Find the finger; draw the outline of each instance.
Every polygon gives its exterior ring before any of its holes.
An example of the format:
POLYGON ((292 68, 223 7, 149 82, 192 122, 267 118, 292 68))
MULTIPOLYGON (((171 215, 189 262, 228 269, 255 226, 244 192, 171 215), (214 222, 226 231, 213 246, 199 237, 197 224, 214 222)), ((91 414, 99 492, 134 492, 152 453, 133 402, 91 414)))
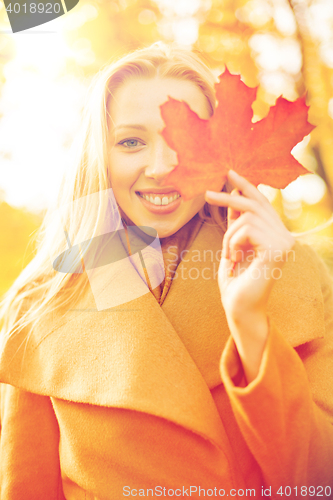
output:
POLYGON ((227 206, 239 212, 244 212, 248 211, 258 215, 269 223, 276 225, 280 225, 281 221, 280 217, 266 198, 266 205, 264 206, 257 201, 246 197, 242 195, 233 195, 226 193, 219 193, 211 191, 206 191, 206 200, 209 204, 214 205, 223 206, 227 206))
POLYGON ((206 191, 206 201, 213 205, 224 206, 229 207, 239 212, 250 211, 256 213, 262 209, 262 208, 257 201, 247 198, 241 195, 225 193, 221 192, 206 191))
POLYGON ((250 226, 259 229, 267 235, 271 232, 271 226, 266 224, 268 223, 257 216, 249 212, 246 212, 241 215, 227 230, 223 237, 223 247, 226 247, 222 255, 226 256, 230 255, 230 241, 233 236, 238 231, 244 226, 250 226))
POLYGON ((255 253, 258 247, 265 245, 266 239, 264 232, 260 229, 256 227, 251 226, 250 224, 246 224, 239 229, 230 239, 229 246, 229 251, 230 259, 235 262, 241 262, 244 258, 245 254, 252 248, 255 253))
POLYGON ((257 188, 245 178, 233 170, 228 170, 228 178, 235 187, 239 189, 244 196, 255 200, 262 204, 262 203, 266 204, 268 202, 267 198, 263 194, 259 192, 257 188))
MULTIPOLYGON (((229 228, 233 222, 237 220, 241 214, 241 212, 231 207, 228 207, 227 219, 228 221, 227 227, 229 228)), ((230 194, 231 196, 235 196, 240 195, 240 191, 236 189, 234 189, 230 194)))
POLYGON ((219 280, 220 280, 225 284, 232 278, 234 277, 234 272, 235 264, 231 261, 230 260, 225 258, 221 258, 218 274, 219 276, 219 280))

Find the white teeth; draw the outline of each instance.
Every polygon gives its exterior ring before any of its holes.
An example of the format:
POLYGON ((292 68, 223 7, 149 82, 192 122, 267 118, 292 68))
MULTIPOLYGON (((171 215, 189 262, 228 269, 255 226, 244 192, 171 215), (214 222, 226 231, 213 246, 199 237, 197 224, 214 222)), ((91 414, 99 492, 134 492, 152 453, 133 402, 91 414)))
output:
POLYGON ((170 197, 166 196, 161 197, 157 195, 147 194, 143 194, 142 192, 141 196, 152 204, 160 206, 161 205, 167 205, 174 201, 180 197, 180 194, 176 194, 171 196, 170 197))

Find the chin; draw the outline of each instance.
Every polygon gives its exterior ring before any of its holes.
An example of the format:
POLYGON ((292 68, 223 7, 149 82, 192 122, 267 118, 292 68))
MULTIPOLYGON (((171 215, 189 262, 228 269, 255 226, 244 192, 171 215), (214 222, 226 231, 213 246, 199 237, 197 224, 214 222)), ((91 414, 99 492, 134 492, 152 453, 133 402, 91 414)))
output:
POLYGON ((163 221, 159 220, 155 221, 151 221, 145 225, 152 227, 156 230, 160 239, 162 239, 171 236, 181 229, 185 225, 193 218, 196 214, 191 215, 183 220, 171 221, 163 221))
POLYGON ((152 222, 144 224, 156 230, 159 238, 162 239, 172 235, 178 231, 182 226, 183 225, 176 225, 168 223, 161 223, 159 220, 155 223, 152 222))
POLYGON ((130 214, 127 217, 131 219, 132 223, 138 226, 145 226, 150 227, 156 230, 159 238, 162 239, 173 235, 189 222, 199 211, 205 202, 196 204, 196 206, 186 207, 190 210, 180 210, 181 213, 175 213, 166 215, 148 214, 148 218, 144 214, 138 211, 130 214))

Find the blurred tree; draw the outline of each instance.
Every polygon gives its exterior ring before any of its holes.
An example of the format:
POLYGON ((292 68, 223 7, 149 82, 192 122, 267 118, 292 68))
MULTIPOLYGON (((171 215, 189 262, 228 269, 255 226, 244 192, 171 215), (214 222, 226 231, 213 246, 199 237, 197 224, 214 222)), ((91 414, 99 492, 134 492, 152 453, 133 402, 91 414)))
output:
MULTIPOLYGON (((333 189, 333 121, 328 113, 330 100, 333 96, 333 71, 323 62, 320 52, 321 47, 320 40, 316 38, 315 33, 311 33, 310 20, 310 2, 307 0, 288 0, 295 17, 297 25, 297 35, 301 45, 303 58, 302 75, 304 83, 304 87, 308 90, 311 107, 310 114, 310 118, 317 127, 312 134, 312 145, 317 162, 318 167, 317 171, 323 178, 327 184, 331 197, 333 189)), ((331 205, 333 209, 333 201, 331 198, 331 205)))
POLYGON ((32 258, 34 251, 34 245, 31 243, 27 246, 35 232, 41 224, 42 217, 30 213, 21 209, 14 208, 2 201, 0 204, 0 298, 11 285, 22 270, 32 258))
POLYGON ((86 62, 78 57, 68 61, 66 72, 78 72, 87 76, 94 74, 105 64, 129 51, 154 42, 160 38, 156 23, 162 15, 155 3, 149 0, 128 0, 108 1, 98 0, 92 3, 88 0, 81 0, 78 9, 74 9, 72 14, 69 13, 66 22, 65 38, 74 55, 84 51, 86 47, 90 47, 95 58, 86 62), (79 19, 86 14, 87 20, 80 25, 79 19))

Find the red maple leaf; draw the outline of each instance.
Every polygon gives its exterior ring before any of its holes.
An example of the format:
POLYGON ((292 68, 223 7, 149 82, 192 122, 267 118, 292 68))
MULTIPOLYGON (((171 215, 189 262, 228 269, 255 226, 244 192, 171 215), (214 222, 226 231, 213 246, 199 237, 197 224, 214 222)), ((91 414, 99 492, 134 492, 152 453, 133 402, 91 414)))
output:
POLYGON ((261 183, 277 188, 283 188, 302 174, 309 173, 290 153, 294 146, 302 140, 315 127, 307 121, 308 107, 305 102, 305 96, 291 102, 280 96, 265 118, 255 123, 252 122, 253 112, 251 107, 256 97, 257 88, 250 88, 242 82, 239 75, 233 75, 226 69, 215 86, 218 104, 214 114, 209 120, 200 119, 196 113, 191 110, 187 103, 171 98, 159 108, 166 126, 161 133, 168 144, 178 154, 178 164, 164 180, 163 184, 172 184, 181 194, 185 201, 208 190, 220 191, 225 181, 228 169, 233 169, 256 186, 261 183))

